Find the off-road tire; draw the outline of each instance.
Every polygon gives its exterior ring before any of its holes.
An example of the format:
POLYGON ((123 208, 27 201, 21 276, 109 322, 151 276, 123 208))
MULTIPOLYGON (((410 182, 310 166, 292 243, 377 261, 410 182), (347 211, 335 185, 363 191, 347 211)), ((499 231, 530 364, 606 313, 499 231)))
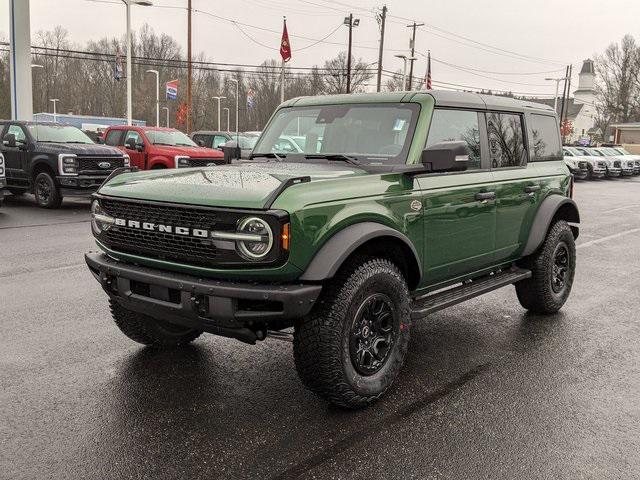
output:
POLYGON ((63 198, 57 185, 56 184, 55 180, 49 172, 39 172, 34 179, 34 196, 39 207, 49 209, 55 209, 60 207, 63 198))
POLYGON ((533 277, 516 283, 515 286, 518 299, 523 308, 537 314, 553 314, 560 310, 569 296, 575 276, 576 256, 575 242, 573 234, 567 222, 561 220, 556 222, 550 227, 544 242, 537 252, 523 261, 522 266, 531 270, 533 277), (564 277, 564 285, 560 291, 554 290, 554 268, 555 256, 560 246, 565 246, 568 259, 568 263, 564 277))
POLYGON ((346 408, 360 408, 371 404, 385 394, 401 370, 409 342, 411 322, 410 309, 410 297, 406 281, 397 266, 385 259, 373 258, 360 258, 349 263, 326 285, 320 298, 308 316, 296 322, 294 336, 294 358, 297 371, 301 380, 306 387, 331 403, 346 408), (363 309, 368 300, 377 296, 384 296, 393 313, 395 338, 381 367, 374 373, 364 375, 357 371, 353 360, 350 344, 355 321, 364 317, 363 309))
POLYGON ((129 338, 138 343, 159 348, 169 348, 182 346, 191 342, 201 335, 202 331, 167 323, 163 321, 155 319, 149 316, 128 310, 119 305, 115 300, 109 299, 110 309, 114 320, 119 329, 129 338))

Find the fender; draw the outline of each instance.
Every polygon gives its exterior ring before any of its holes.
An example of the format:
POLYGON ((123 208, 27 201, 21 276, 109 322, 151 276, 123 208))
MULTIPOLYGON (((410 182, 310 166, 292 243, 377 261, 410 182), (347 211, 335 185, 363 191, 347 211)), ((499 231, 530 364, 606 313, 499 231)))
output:
POLYGON ((344 262, 356 249, 370 240, 381 237, 393 237, 404 243, 413 253, 413 260, 418 269, 421 279, 422 273, 422 266, 415 248, 410 240, 402 233, 384 225, 372 222, 363 222, 348 226, 331 237, 315 255, 300 279, 302 281, 320 281, 333 277, 344 262))
MULTIPOLYGON (((567 221, 573 223, 579 223, 580 221, 578 209, 576 203, 570 198, 559 195, 549 195, 542 203, 537 212, 530 231, 527 243, 521 256, 526 256, 530 255, 536 251, 544 241, 550 225, 557 213, 562 209, 562 218, 567 221)), ((579 232, 578 227, 571 226, 575 238, 577 238, 579 232)))

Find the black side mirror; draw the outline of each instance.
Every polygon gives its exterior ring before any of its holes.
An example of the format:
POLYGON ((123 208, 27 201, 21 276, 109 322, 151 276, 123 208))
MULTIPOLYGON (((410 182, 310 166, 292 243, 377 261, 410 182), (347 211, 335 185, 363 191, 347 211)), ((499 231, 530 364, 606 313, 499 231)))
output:
POLYGON ((15 135, 11 133, 8 133, 4 135, 3 140, 3 145, 8 147, 15 148, 17 147, 15 135))
POLYGON ((131 138, 128 138, 125 142, 125 146, 127 149, 134 150, 136 149, 136 144, 135 139, 131 138))
POLYGON ((99 136, 97 136, 96 139, 96 143, 100 144, 104 144, 105 143, 105 139, 103 137, 99 136))
POLYGON ((224 155, 225 163, 230 164, 232 160, 241 158, 241 151, 236 141, 227 141, 222 148, 224 155))
POLYGON ((144 144, 142 143, 137 143, 135 144, 135 148, 138 152, 142 152, 144 149, 144 144))
POLYGON ((444 172, 463 171, 468 168, 469 154, 467 143, 463 141, 444 141, 433 145, 425 149, 422 153, 422 163, 427 171, 434 172, 444 172))

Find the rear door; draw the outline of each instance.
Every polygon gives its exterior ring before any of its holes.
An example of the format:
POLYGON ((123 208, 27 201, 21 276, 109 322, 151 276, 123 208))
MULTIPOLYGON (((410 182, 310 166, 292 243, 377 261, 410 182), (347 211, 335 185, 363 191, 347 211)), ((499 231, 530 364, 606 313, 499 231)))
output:
POLYGON ((493 261, 495 242, 496 205, 492 176, 489 166, 483 113, 471 110, 436 108, 433 114, 426 146, 430 146, 441 141, 460 140, 466 141, 469 149, 469 166, 467 171, 443 174, 427 174, 416 177, 423 199, 425 243, 424 260, 424 270, 429 285, 450 281, 491 266, 493 261))
POLYGON ((541 201, 546 195, 552 181, 547 169, 539 168, 535 162, 550 161, 562 162, 563 158, 558 125, 556 117, 552 115, 530 114, 503 112, 492 112, 487 114, 487 127, 492 171, 496 181, 497 205, 496 234, 496 263, 513 260, 519 256, 527 242, 530 228, 541 201))

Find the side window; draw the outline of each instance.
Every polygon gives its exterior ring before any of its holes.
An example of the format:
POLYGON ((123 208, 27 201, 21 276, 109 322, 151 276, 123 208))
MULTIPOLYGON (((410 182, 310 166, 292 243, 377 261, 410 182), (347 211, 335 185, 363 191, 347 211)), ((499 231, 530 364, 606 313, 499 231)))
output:
POLYGON ((15 137, 16 143, 26 143, 26 135, 23 129, 18 125, 10 125, 7 131, 8 134, 13 134, 15 137))
POLYGON ((469 159, 468 170, 481 169, 481 148, 479 124, 479 113, 472 111, 440 109, 436 109, 433 113, 426 148, 442 141, 466 141, 469 151, 469 159))
POLYGON ((219 135, 215 135, 213 141, 212 148, 217 148, 222 144, 226 143, 227 142, 227 138, 225 136, 219 135))
POLYGON ((562 153, 559 128, 555 117, 546 115, 533 114, 529 117, 531 122, 530 127, 533 143, 533 150, 532 161, 541 161, 558 160, 562 157, 562 153))
POLYGON ((489 151, 492 168, 504 168, 525 166, 527 162, 527 154, 524 142, 522 123, 522 116, 518 114, 512 114, 491 112, 487 114, 487 131, 489 146, 489 151))
POLYGON ((136 131, 128 130, 124 138, 123 144, 126 145, 127 140, 131 138, 133 138, 134 139, 136 144, 139 144, 143 143, 142 139, 139 133, 136 131))
POLYGON ((563 155, 566 156, 572 157, 575 156, 573 153, 565 149, 563 149, 562 152, 563 155))
POLYGON ((111 146, 118 146, 119 144, 119 140, 121 136, 122 132, 121 130, 112 130, 110 131, 109 131, 105 139, 105 144, 111 146))

